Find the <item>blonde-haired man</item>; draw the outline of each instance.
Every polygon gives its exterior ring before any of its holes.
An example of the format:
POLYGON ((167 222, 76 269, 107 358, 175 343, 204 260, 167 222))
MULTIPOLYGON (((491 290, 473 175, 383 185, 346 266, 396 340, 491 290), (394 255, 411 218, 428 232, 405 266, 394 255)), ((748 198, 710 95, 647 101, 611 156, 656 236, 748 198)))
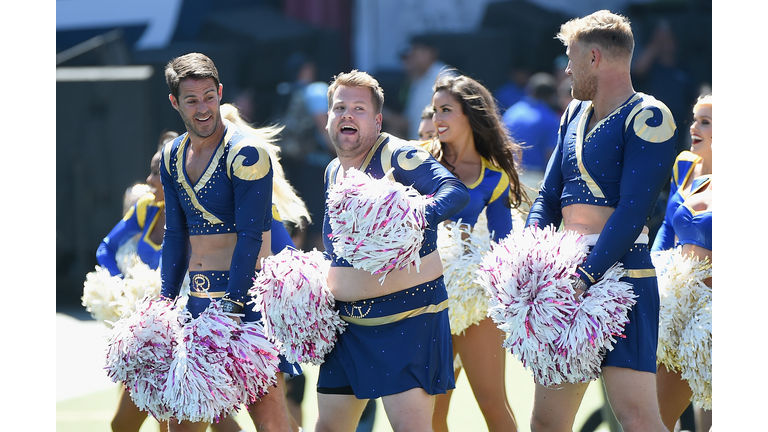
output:
MULTIPOLYGON (((610 404, 624 431, 665 431, 658 408, 655 379, 658 332, 659 294, 648 245, 648 229, 645 225, 660 192, 669 175, 676 153, 676 127, 669 108, 653 97, 634 91, 630 75, 630 64, 634 47, 632 29, 626 18, 602 9, 585 17, 574 19, 562 25, 557 37, 565 46, 569 62, 565 72, 571 77, 573 99, 561 120, 557 145, 550 160, 539 195, 531 209, 526 226, 564 225, 564 229, 578 232, 591 240, 591 252, 573 279, 576 296, 589 295, 588 289, 616 262, 622 262, 628 274, 623 280, 632 284, 638 303, 631 309, 623 337, 618 338, 613 350, 606 353, 602 363, 602 377, 610 404)), ((570 431, 588 383, 572 384, 567 383, 555 389, 536 384, 531 424, 531 431, 570 431)))

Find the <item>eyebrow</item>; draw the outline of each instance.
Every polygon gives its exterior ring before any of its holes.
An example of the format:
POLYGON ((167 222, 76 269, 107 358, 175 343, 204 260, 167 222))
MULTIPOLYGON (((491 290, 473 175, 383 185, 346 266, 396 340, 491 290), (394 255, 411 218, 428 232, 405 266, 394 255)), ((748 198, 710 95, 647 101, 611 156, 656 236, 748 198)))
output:
MULTIPOLYGON (((212 92, 216 92, 216 90, 214 87, 203 92, 203 96, 204 96, 212 92)), ((195 94, 188 94, 182 96, 182 99, 187 99, 193 97, 197 97, 197 95, 195 94)))

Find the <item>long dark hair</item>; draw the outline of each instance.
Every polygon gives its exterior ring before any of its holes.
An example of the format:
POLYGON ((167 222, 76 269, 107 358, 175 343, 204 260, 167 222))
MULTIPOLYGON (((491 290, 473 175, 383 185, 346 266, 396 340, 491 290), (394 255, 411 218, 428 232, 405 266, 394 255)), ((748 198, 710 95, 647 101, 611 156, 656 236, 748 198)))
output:
MULTIPOLYGON (((522 170, 519 166, 522 155, 522 149, 519 143, 513 140, 504 126, 494 98, 490 92, 481 84, 468 76, 458 74, 453 70, 444 70, 439 75, 433 88, 433 94, 439 91, 446 91, 450 93, 460 102, 463 113, 467 116, 474 140, 475 148, 480 155, 495 166, 504 170, 509 177, 510 187, 510 192, 505 201, 506 207, 517 208, 524 203, 531 204, 520 182, 518 172, 522 170)), ((430 144, 430 151, 436 159, 447 165, 449 169, 453 168, 450 164, 443 160, 443 145, 436 136, 430 144)))

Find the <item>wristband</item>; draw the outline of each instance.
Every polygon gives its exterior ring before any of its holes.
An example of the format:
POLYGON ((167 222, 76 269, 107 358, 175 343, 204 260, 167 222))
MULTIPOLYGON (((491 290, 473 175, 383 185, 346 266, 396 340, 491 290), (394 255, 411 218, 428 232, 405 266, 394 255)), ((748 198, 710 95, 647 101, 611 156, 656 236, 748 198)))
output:
POLYGON ((222 298, 220 302, 219 302, 223 312, 226 314, 239 314, 243 309, 243 304, 239 302, 234 301, 227 298, 222 298))

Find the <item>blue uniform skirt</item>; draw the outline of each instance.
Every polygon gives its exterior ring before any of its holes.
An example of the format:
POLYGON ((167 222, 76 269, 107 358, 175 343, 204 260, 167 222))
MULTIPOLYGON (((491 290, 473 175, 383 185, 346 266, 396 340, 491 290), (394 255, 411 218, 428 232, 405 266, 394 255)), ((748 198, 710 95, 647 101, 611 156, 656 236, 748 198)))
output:
POLYGON ((607 352, 601 366, 614 366, 655 373, 657 368, 656 359, 658 340, 660 300, 656 273, 652 263, 648 244, 636 243, 620 260, 628 274, 620 280, 632 284, 634 293, 638 296, 636 305, 630 309, 628 315, 629 321, 625 327, 623 337, 618 338, 613 350, 607 352))
POLYGON ((336 301, 335 306, 341 317, 348 324, 345 331, 341 333, 332 351, 328 353, 320 367, 317 388, 318 393, 333 394, 351 394, 360 399, 371 399, 403 392, 415 388, 423 388, 429 395, 442 394, 456 387, 453 372, 453 352, 447 305, 449 300, 442 276, 435 280, 384 296, 352 302, 336 301))
MULTIPOLYGON (((210 305, 211 299, 220 299, 225 295, 229 279, 229 271, 189 271, 190 287, 190 294, 186 307, 195 319, 210 305)), ((282 354, 280 358, 279 370, 284 373, 294 376, 302 374, 302 369, 298 363, 289 363, 282 354)), ((254 298, 246 296, 243 312, 245 316, 242 318, 242 322, 253 322, 262 320, 261 313, 253 311, 253 305, 246 304, 254 298)))

